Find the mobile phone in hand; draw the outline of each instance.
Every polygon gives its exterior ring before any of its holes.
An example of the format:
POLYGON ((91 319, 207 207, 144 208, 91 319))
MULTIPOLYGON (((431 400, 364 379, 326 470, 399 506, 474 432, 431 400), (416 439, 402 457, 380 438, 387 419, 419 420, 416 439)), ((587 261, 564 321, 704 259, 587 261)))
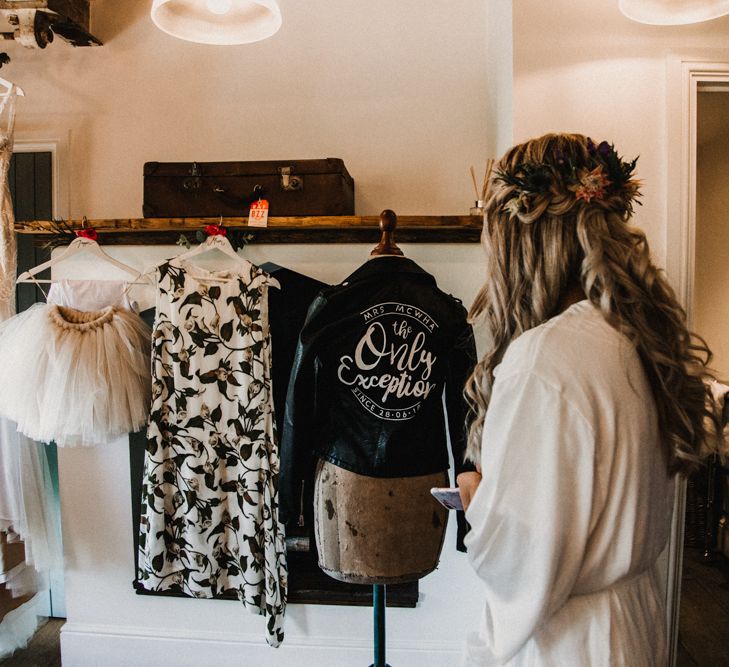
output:
POLYGON ((430 492, 436 500, 446 508, 450 510, 463 510, 463 506, 458 488, 438 487, 433 487, 430 492))

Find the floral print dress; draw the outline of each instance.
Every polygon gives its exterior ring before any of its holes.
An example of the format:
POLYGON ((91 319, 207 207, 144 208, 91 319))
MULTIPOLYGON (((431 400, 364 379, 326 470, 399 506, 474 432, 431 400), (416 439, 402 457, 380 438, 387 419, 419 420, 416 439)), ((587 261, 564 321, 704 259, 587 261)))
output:
POLYGON ((157 269, 158 292, 152 351, 153 394, 147 438, 140 532, 139 585, 148 591, 166 591, 207 599, 233 590, 249 611, 268 615, 266 642, 275 647, 281 644, 287 585, 284 530, 278 519, 278 484, 279 466, 271 387, 270 343, 267 312, 267 287, 277 282, 250 262, 235 271, 213 273, 174 259, 157 269))

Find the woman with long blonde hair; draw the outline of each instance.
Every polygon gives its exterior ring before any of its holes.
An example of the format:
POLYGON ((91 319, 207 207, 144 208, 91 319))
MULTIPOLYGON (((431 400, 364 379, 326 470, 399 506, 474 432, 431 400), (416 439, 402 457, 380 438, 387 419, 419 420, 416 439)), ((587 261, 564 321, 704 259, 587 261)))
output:
POLYGON ((497 165, 488 190, 483 235, 488 279, 471 308, 472 321, 485 320, 494 343, 472 373, 466 391, 474 410, 467 455, 483 473, 461 473, 458 480, 471 529, 466 541, 470 562, 484 583, 485 605, 478 629, 469 635, 464 665, 665 665, 667 658, 665 607, 655 565, 669 538, 675 474, 688 472, 699 461, 699 449, 708 438, 707 347, 687 330, 683 311, 662 272, 652 262, 644 233, 628 224, 640 191, 633 174, 636 162, 622 159, 611 144, 574 134, 550 134, 511 148, 497 165))

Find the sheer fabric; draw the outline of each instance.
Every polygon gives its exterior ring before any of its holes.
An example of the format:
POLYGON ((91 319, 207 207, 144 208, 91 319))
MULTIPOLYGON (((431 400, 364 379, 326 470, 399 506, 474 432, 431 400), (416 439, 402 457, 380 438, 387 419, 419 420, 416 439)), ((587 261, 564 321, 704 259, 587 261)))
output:
MULTIPOLYGON (((6 589, 16 596, 34 593, 47 588, 49 570, 61 562, 60 536, 53 520, 51 481, 43 445, 31 441, 17 432, 16 424, 0 417, 0 527, 10 542, 23 540, 26 562, 6 572, 4 564, 0 562, 0 576, 6 589)), ((17 256, 14 228, 14 217, 7 176, 13 149, 13 136, 17 90, 14 86, 0 101, 0 323, 15 313, 15 278, 17 270, 17 256)), ((40 599, 36 597, 7 614, 0 623, 0 658, 25 645, 37 628, 40 599)))
MULTIPOLYGON (((25 564, 5 573, 6 587, 16 596, 47 590, 49 571, 63 568, 62 549, 56 509, 53 502, 53 491, 44 444, 35 442, 19 432, 15 422, 0 418, 0 530, 6 531, 9 541, 23 540, 25 552, 25 564)), ((126 283, 119 281, 64 281, 51 284, 47 304, 40 304, 16 317, 21 321, 31 317, 31 324, 24 336, 8 345, 12 357, 35 357, 22 350, 22 345, 44 342, 54 345, 54 337, 32 324, 32 318, 51 309, 68 308, 85 314, 94 309, 128 309, 130 304, 126 296, 126 283)), ((40 613, 40 596, 36 596, 28 602, 6 615, 0 626, 0 658, 24 646, 35 631, 40 613)), ((145 367, 148 362, 149 330, 143 329, 146 347, 134 346, 145 367)), ((146 416, 149 398, 142 391, 138 397, 143 409, 142 421, 146 416)), ((96 347, 86 346, 86 354, 97 354, 96 347)), ((16 382, 6 383, 11 393, 17 390, 16 382)), ((43 327, 52 326, 49 318, 43 316, 43 327)), ((69 420, 71 424, 79 415, 77 409, 69 420)), ((37 381, 47 383, 48 379, 39 377, 37 381)), ((129 317, 136 318, 135 314, 128 312, 129 317)))

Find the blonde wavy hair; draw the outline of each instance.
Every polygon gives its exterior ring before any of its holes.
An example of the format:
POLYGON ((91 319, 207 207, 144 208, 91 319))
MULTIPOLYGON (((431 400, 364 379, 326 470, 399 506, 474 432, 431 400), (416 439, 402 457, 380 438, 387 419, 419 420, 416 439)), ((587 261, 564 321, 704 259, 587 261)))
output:
POLYGON ((581 197, 574 184, 595 171, 595 145, 585 136, 574 134, 548 134, 511 148, 497 164, 487 192, 482 240, 486 256, 487 280, 470 309, 470 321, 486 321, 493 339, 492 347, 476 366, 464 390, 472 409, 466 458, 479 463, 483 425, 494 379, 493 369, 500 362, 509 344, 520 334, 556 315, 565 292, 577 285, 611 325, 628 337, 635 345, 653 391, 668 471, 686 473, 698 464, 701 445, 712 440, 714 418, 706 379, 713 377, 707 367, 711 354, 705 342, 687 330, 686 317, 663 273, 652 262, 644 232, 628 224, 640 183, 629 178, 635 163, 623 163, 613 151, 615 170, 624 166, 625 178, 609 180, 604 172, 590 196, 581 197), (525 167, 538 165, 538 187, 524 190, 525 167))

